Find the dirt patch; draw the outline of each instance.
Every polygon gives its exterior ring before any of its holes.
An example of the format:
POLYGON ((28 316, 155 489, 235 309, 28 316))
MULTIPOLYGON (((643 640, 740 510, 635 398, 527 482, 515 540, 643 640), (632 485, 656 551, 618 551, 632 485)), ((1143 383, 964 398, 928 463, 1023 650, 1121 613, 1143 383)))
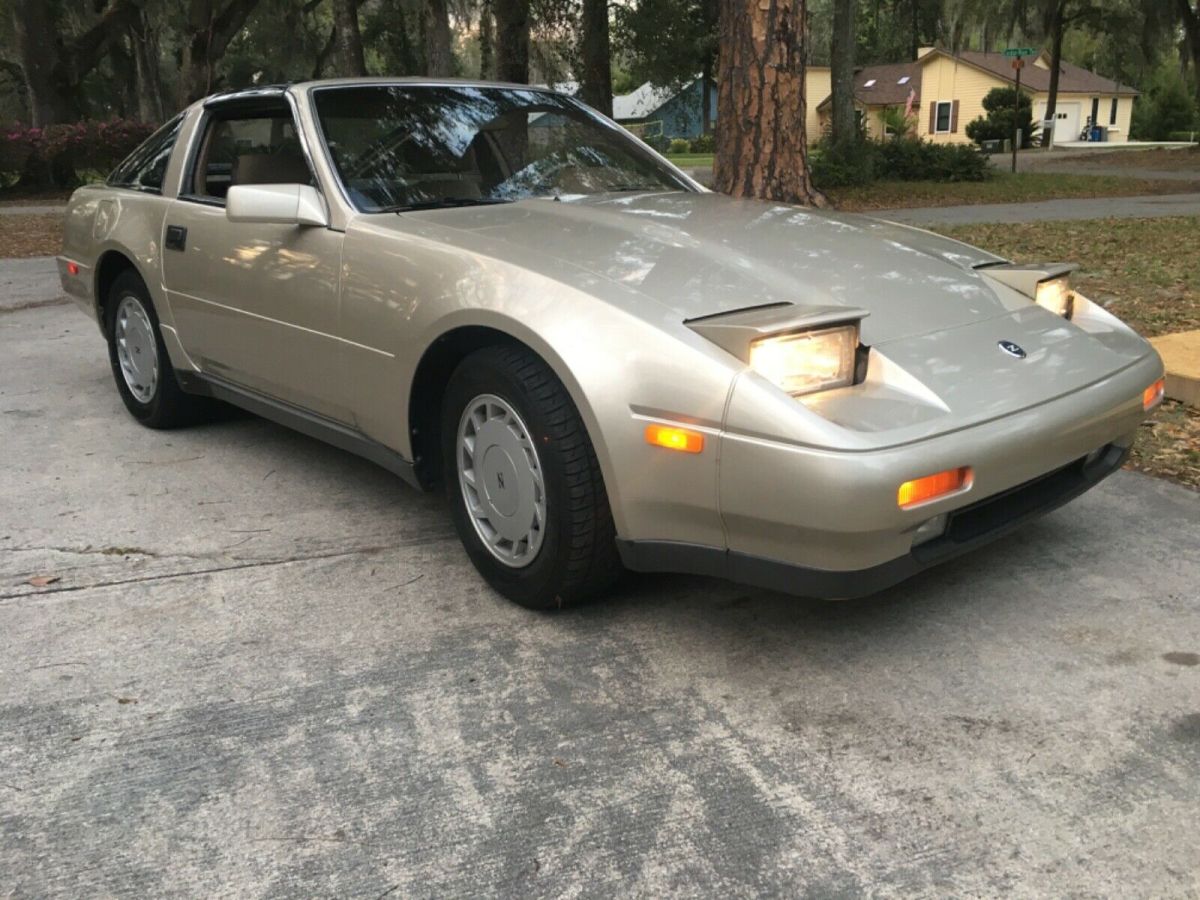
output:
POLYGON ((21 258, 59 254, 62 244, 63 220, 62 214, 39 214, 37 215, 0 215, 0 258, 21 258))

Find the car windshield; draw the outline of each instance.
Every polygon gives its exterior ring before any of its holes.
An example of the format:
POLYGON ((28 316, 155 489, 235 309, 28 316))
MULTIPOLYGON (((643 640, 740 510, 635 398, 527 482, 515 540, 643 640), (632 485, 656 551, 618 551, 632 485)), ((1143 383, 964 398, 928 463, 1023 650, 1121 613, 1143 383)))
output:
POLYGON ((629 191, 677 191, 691 188, 629 136, 567 97, 539 90, 480 86, 358 85, 314 90, 316 113, 335 168, 352 202, 362 212, 381 212, 505 202, 530 197, 553 197, 629 191))

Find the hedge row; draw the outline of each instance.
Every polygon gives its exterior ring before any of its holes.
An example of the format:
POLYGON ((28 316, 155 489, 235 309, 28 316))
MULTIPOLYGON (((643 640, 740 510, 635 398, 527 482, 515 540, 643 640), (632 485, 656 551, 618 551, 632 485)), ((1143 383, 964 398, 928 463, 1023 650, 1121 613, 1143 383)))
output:
POLYGON ((156 126, 132 120, 115 119, 101 122, 91 121, 40 128, 21 126, 0 129, 0 173, 6 183, 19 181, 69 186, 78 181, 81 173, 89 171, 106 173, 113 168, 154 131, 156 126))
POLYGON ((861 140, 847 146, 838 146, 826 137, 810 152, 810 165, 814 184, 821 189, 867 184, 877 179, 907 181, 926 180, 944 182, 983 181, 990 176, 989 164, 986 157, 972 144, 938 144, 912 137, 894 137, 882 141, 861 140))

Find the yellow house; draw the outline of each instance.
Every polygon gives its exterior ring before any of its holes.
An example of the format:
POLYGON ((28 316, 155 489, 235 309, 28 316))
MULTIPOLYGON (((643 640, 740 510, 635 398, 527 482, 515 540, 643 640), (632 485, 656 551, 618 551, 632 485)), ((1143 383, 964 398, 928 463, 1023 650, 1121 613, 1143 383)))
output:
MULTIPOLYGON (((855 101, 869 135, 880 138, 885 132, 883 117, 886 108, 911 109, 917 136, 939 143, 967 143, 966 123, 986 114, 981 101, 993 88, 1014 86, 1012 60, 1000 54, 966 50, 956 54, 930 47, 921 49, 914 62, 866 67, 855 73, 855 101)), ((1056 142, 1076 141, 1085 127, 1094 122, 1105 128, 1107 141, 1127 141, 1133 102, 1138 93, 1135 89, 1066 62, 1061 65, 1054 128, 1056 142)), ((1043 121, 1049 94, 1050 67, 1048 55, 1044 52, 1027 59, 1021 71, 1021 86, 1032 96, 1034 122, 1043 121)), ((812 141, 828 127, 831 96, 817 104, 817 130, 808 132, 812 141)), ((808 82, 811 120, 811 103, 828 80, 828 69, 808 82)))

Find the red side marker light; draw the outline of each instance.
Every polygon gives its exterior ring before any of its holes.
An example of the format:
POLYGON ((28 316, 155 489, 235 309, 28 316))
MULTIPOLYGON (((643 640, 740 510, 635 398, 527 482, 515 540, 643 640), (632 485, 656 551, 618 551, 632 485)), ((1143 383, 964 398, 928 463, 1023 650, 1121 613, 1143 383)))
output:
POLYGON ((68 262, 66 267, 68 274, 72 276, 76 276, 79 274, 80 268, 78 264, 74 262, 68 262))

